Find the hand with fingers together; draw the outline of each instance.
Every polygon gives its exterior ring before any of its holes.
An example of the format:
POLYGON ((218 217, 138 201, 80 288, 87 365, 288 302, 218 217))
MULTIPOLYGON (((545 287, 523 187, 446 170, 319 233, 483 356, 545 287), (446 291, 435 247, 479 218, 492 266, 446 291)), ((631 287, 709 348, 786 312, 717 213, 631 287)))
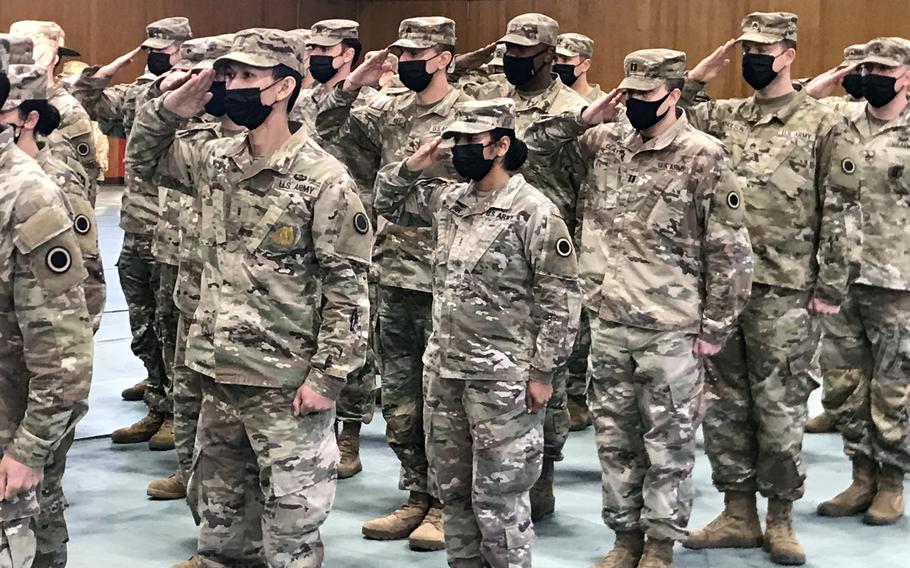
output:
POLYGON ((594 126, 614 119, 619 113, 622 108, 622 104, 625 99, 625 92, 618 89, 614 89, 601 97, 583 110, 581 117, 582 122, 590 126, 594 126))
POLYGON ((355 91, 365 86, 378 85, 381 77, 386 73, 392 70, 391 62, 388 59, 389 53, 389 49, 383 49, 374 56, 367 60, 351 73, 344 82, 343 90, 348 91, 355 91))
POLYGON ((438 161, 443 153, 443 149, 442 145, 443 139, 440 137, 424 144, 407 160, 405 164, 408 170, 415 172, 422 171, 428 168, 438 161))
POLYGON ((204 110, 206 104, 212 97, 210 90, 215 74, 214 70, 205 70, 194 76, 187 74, 182 78, 183 84, 174 84, 173 89, 166 95, 163 105, 166 109, 183 118, 188 119, 201 114, 204 110))
POLYGON ((496 42, 487 45, 477 50, 467 53, 459 55, 455 58, 455 65, 456 69, 469 70, 477 69, 491 60, 494 54, 496 47, 496 42))
POLYGON ((831 95, 834 90, 841 82, 844 77, 855 69, 855 66, 846 66, 844 67, 837 67, 828 70, 811 80, 806 87, 806 91, 808 95, 817 99, 823 98, 831 95))
POLYGON ((142 50, 142 47, 140 46, 120 56, 111 62, 99 68, 94 75, 95 78, 105 78, 110 79, 120 71, 130 64, 138 53, 142 50))
POLYGON ((710 55, 697 64, 687 75, 692 80, 704 83, 708 83, 714 79, 730 62, 736 45, 736 39, 730 39, 718 48, 710 55))

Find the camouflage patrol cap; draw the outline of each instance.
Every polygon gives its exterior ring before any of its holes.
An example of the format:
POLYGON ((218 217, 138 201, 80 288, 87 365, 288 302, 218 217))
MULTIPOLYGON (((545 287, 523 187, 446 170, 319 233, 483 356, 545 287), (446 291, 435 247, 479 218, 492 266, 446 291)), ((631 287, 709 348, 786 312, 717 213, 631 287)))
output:
POLYGON ((10 34, 0 34, 0 38, 5 38, 8 46, 7 52, 8 64, 30 64, 34 63, 33 54, 33 42, 31 38, 27 36, 10 34))
POLYGON ((206 42, 208 38, 193 38, 182 43, 180 47, 180 61, 174 65, 174 69, 185 71, 193 69, 195 65, 204 59, 206 51, 206 42))
POLYGON ((404 19, 399 26, 399 39, 390 45, 389 49, 424 49, 442 45, 454 46, 456 42, 455 27, 455 22, 447 17, 419 17, 404 19))
POLYGON ((557 40, 556 50, 556 54, 565 57, 573 57, 580 56, 585 59, 591 59, 593 55, 594 43, 591 38, 582 34, 574 33, 566 33, 560 35, 557 40))
POLYGON ((657 88, 669 79, 683 79, 686 68, 686 54, 680 51, 659 48, 639 50, 631 53, 624 59, 624 71, 625 77, 618 87, 620 89, 647 91, 657 88))
POLYGON ((10 42, 9 38, 7 34, 0 34, 0 74, 5 74, 9 66, 10 42))
POLYGON ((548 16, 537 13, 527 13, 514 18, 507 24, 507 33, 498 42, 523 46, 532 46, 542 44, 556 47, 559 33, 559 26, 556 20, 548 16))
POLYGON ((292 69, 297 73, 301 73, 303 65, 303 56, 296 47, 296 38, 290 33, 279 29, 263 28, 252 28, 236 32, 229 53, 218 58, 213 64, 216 69, 225 67, 230 61, 261 68, 268 68, 284 65, 292 69))
POLYGON ((442 138, 451 138, 458 134, 477 134, 499 128, 515 130, 515 101, 510 98, 498 98, 482 101, 469 101, 455 105, 455 121, 445 128, 442 134, 442 138))
POLYGON ((311 29, 300 28, 302 29, 297 29, 288 31, 288 34, 292 36, 295 40, 295 45, 300 54, 301 58, 305 60, 307 56, 306 52, 308 47, 308 42, 312 35, 311 29))
POLYGON ((307 42, 307 46, 312 45, 323 47, 331 47, 340 43, 345 39, 359 39, 359 23, 353 20, 339 19, 331 19, 317 22, 311 28, 311 36, 307 42))
POLYGON ((230 52, 236 34, 230 33, 228 34, 222 34, 205 38, 205 53, 203 59, 193 66, 193 70, 201 70, 212 69, 216 60, 230 52))
POLYGON ((865 64, 869 63, 882 65, 888 67, 894 67, 910 64, 910 42, 906 39, 898 37, 880 37, 872 40, 865 45, 861 63, 865 64))
MULTIPOLYGON (((387 62, 391 65, 392 72, 397 74, 398 70, 399 62, 398 56, 393 53, 389 53, 387 58, 387 62)), ((380 53, 377 49, 366 53, 364 57, 364 61, 368 61, 380 53)))
POLYGON ((49 45, 51 49, 55 49, 59 55, 66 56, 80 56, 80 53, 65 46, 65 32, 59 24, 51 21, 25 20, 14 22, 10 27, 10 35, 24 36, 30 38, 34 44, 45 44, 49 45))
POLYGON ((188 19, 184 17, 169 17, 154 22, 146 26, 147 38, 140 46, 144 48, 155 49, 164 49, 178 42, 182 42, 192 38, 192 33, 188 19))
POLYGON ((493 57, 488 63, 488 65, 495 66, 503 66, 504 64, 503 58, 506 52, 506 45, 503 43, 498 43, 496 46, 493 57))
POLYGON ((34 65, 23 65, 15 64, 9 66, 7 74, 10 84, 10 94, 0 110, 5 112, 18 107, 26 100, 47 100, 47 88, 46 71, 41 67, 34 65))
POLYGON ((849 66, 854 66, 862 62, 865 46, 865 44, 854 44, 844 49, 844 61, 837 67, 841 68, 849 66))
POLYGON ((740 42, 745 41, 762 44, 771 44, 786 40, 797 41, 797 22, 798 18, 795 14, 787 12, 754 12, 747 15, 743 20, 741 25, 742 33, 735 41, 740 42))

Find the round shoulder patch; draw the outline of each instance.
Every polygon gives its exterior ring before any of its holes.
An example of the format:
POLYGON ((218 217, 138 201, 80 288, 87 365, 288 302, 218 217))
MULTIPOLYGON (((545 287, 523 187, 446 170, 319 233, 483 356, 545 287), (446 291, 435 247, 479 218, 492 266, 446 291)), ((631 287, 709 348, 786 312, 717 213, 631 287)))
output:
POLYGON ((726 200, 728 205, 732 209, 738 209, 741 204, 741 199, 738 193, 731 191, 727 196, 726 200))
POLYGON ((84 235, 88 234, 92 227, 91 222, 87 216, 80 214, 75 217, 74 222, 74 229, 76 233, 80 235, 84 235))
POLYGON ((571 255, 573 249, 571 244, 569 240, 565 238, 561 238, 556 241, 555 249, 558 255, 562 257, 567 257, 571 255))
POLYGON ((79 143, 76 147, 77 154, 82 157, 88 156, 90 150, 89 145, 85 143, 79 143))
POLYGON ((369 229, 369 222, 365 214, 360 212, 354 216, 353 220, 353 224, 355 231, 359 234, 364 235, 368 233, 369 229))
POLYGON ((68 271, 72 264, 72 258, 70 253, 65 247, 53 247, 48 252, 46 258, 46 264, 49 270, 56 274, 62 274, 68 271))
POLYGON ((852 175, 856 170, 856 166, 854 162, 849 158, 845 158, 842 162, 841 167, 842 165, 842 171, 847 174, 852 175))

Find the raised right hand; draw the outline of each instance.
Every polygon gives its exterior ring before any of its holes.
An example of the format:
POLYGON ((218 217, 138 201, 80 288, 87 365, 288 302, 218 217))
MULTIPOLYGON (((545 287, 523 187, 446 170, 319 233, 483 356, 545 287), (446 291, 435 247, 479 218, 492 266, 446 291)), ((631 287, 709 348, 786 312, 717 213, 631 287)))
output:
POLYGON ((184 82, 166 95, 163 104, 165 108, 183 118, 188 119, 202 113, 207 102, 211 99, 212 95, 209 91, 215 75, 214 70, 205 70, 194 76, 187 76, 184 82))
POLYGON ((458 69, 468 70, 480 68, 484 64, 491 60, 496 48, 496 43, 494 42, 474 51, 459 55, 455 59, 455 67, 458 69))
POLYGON ((624 92, 617 89, 614 89, 599 98, 585 109, 581 116, 581 121, 590 126, 594 126, 613 119, 618 114, 625 96, 624 92))
POLYGON ((136 55, 141 51, 142 47, 140 46, 120 56, 108 64, 103 66, 96 71, 94 77, 99 78, 110 78, 131 63, 136 55))
POLYGON ((434 140, 423 145, 408 159, 405 165, 411 171, 416 172, 425 170, 434 164, 440 157, 443 151, 441 144, 443 140, 440 136, 434 140))
POLYGON ((687 75, 691 80, 707 83, 714 79, 730 62, 736 43, 736 39, 730 39, 718 48, 710 55, 697 64, 687 75))
POLYGON ((386 72, 391 71, 391 63, 388 62, 389 49, 384 49, 371 58, 367 60, 362 64, 347 77, 343 86, 343 90, 348 91, 354 91, 365 86, 378 85, 380 77, 386 72))
POLYGON ((834 90, 837 85, 841 82, 842 78, 853 70, 856 66, 847 66, 840 69, 836 67, 828 70, 811 80, 806 87, 806 92, 814 98, 819 99, 829 96, 834 90))

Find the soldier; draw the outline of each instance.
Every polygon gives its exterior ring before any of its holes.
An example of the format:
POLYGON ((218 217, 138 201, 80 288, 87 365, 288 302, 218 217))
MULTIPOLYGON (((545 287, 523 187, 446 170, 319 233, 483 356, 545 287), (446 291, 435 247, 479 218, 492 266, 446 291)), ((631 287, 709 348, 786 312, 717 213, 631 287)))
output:
POLYGON ((603 474, 603 519, 616 533, 615 548, 593 568, 669 568, 674 541, 684 541, 694 492, 691 477, 695 459, 695 435, 703 387, 702 358, 718 352, 749 297, 753 256, 744 223, 742 191, 721 143, 691 126, 677 105, 684 82, 686 54, 669 49, 646 49, 627 54, 624 63, 625 78, 616 89, 587 108, 570 128, 533 129, 529 145, 546 145, 550 137, 562 143, 578 137, 591 174, 581 234, 581 273, 591 328, 590 368, 593 393, 591 401, 603 474), (631 130, 619 114, 616 106, 624 97, 631 130))
POLYGON ((577 33, 566 33, 558 36, 556 51, 556 62, 553 66, 553 71, 558 74, 564 84, 574 90, 588 101, 593 102, 598 99, 604 94, 598 85, 589 83, 587 75, 591 67, 594 49, 594 42, 590 37, 577 33))
POLYGON ((303 61, 304 74, 301 86, 301 92, 311 88, 315 85, 315 81, 309 71, 309 52, 307 43, 312 35, 311 29, 307 28, 300 28, 288 32, 298 39, 297 45, 303 61))
POLYGON ((35 62, 46 70, 49 103, 59 111, 61 118, 60 125, 49 138, 51 145, 64 143, 70 146, 90 179, 89 200, 94 208, 97 191, 97 180, 101 170, 96 153, 95 138, 91 120, 85 110, 73 96, 67 91, 63 82, 56 78, 55 71, 62 56, 80 56, 78 52, 66 47, 64 30, 55 22, 41 21, 21 21, 12 23, 9 33, 28 37, 33 40, 34 48, 35 62))
POLYGON ((845 212, 854 196, 852 172, 843 172, 837 144, 850 145, 843 117, 793 86, 789 72, 796 55, 797 17, 789 13, 751 13, 743 19, 741 37, 727 42, 689 72, 681 101, 687 105, 728 62, 736 43, 743 44, 742 75, 756 93, 747 99, 711 101, 691 106, 688 114, 691 124, 718 137, 727 145, 736 174, 743 182, 745 220, 753 245, 755 265, 751 297, 731 337, 707 367, 709 382, 707 413, 704 424, 706 450, 712 465, 714 485, 725 494, 725 510, 704 529, 688 536, 687 548, 765 547, 774 563, 803 564, 806 557, 792 526, 792 504, 804 493, 805 465, 801 450, 809 393, 818 386, 817 357, 820 331, 817 314, 835 314, 847 288, 848 248, 845 212), (763 535, 756 507, 756 490, 769 499, 766 530, 763 535))
POLYGON ((444 507, 445 537, 449 566, 530 567, 533 535, 529 491, 540 474, 543 450, 543 418, 554 374, 571 350, 581 305, 576 258, 567 227, 552 202, 516 173, 527 157, 527 148, 515 135, 515 103, 510 98, 457 104, 455 122, 445 128, 441 136, 455 141, 451 159, 457 172, 471 183, 420 183, 422 173, 445 159, 441 138, 426 144, 404 162, 387 164, 377 178, 376 209, 390 217, 406 210, 432 223, 435 229, 433 328, 424 358, 425 366, 427 452, 444 507))
MULTIPOLYGON (((135 424, 113 431, 111 439, 116 444, 148 442, 150 449, 169 449, 174 447, 171 400, 168 396, 168 377, 163 358, 161 338, 156 328, 157 302, 160 269, 152 250, 159 213, 158 190, 156 186, 146 187, 149 183, 127 171, 126 184, 121 210, 120 226, 124 231, 123 247, 117 264, 121 285, 127 301, 133 338, 131 345, 133 353, 142 360, 148 373, 148 383, 143 393, 149 414, 135 424)), ((89 67, 75 83, 73 93, 106 135, 128 138, 138 105, 148 97, 149 83, 137 81, 131 84, 109 86, 112 77, 130 62, 140 49, 147 49, 148 68, 156 77, 166 73, 180 59, 180 44, 192 36, 188 19, 174 16, 147 25, 147 38, 140 47, 101 67, 89 67)), ((134 393, 125 391, 125 398, 134 393)), ((133 390, 142 390, 138 384, 133 390)))
POLYGON ((907 94, 910 83, 910 41, 903 38, 889 37, 875 39, 866 44, 861 60, 864 101, 843 106, 854 134, 863 140, 855 166, 861 185, 860 199, 862 241, 859 257, 859 268, 840 313, 833 317, 832 328, 841 332, 831 336, 830 372, 824 399, 825 408, 836 413, 836 423, 853 466, 853 483, 844 491, 817 507, 822 516, 849 516, 864 512, 864 523, 872 525, 891 525, 904 514, 903 479, 910 466, 910 425, 907 420, 910 391, 906 376, 910 368, 910 323, 910 252, 902 234, 908 222, 907 197, 910 192, 910 173, 904 174, 910 153, 906 144, 910 134, 910 107, 907 94))
MULTIPOLYGON (((434 497, 434 484, 428 476, 422 413, 424 402, 422 359, 431 325, 432 281, 429 264, 433 228, 414 213, 404 213, 397 216, 380 216, 375 247, 378 273, 378 336, 376 342, 382 385, 382 410, 387 424, 386 439, 402 464, 399 488, 410 492, 407 502, 387 516, 367 522, 362 529, 367 538, 384 540, 408 538, 411 549, 438 550, 445 546, 439 502, 434 497)), ((454 21, 441 17, 407 18, 400 23, 398 40, 388 48, 399 56, 400 78, 409 91, 406 95, 375 97, 366 104, 356 105, 364 88, 375 84, 388 66, 384 52, 364 64, 347 78, 342 89, 335 89, 320 109, 316 125, 321 138, 339 141, 338 149, 346 152, 348 164, 375 158, 383 165, 403 160, 423 144, 439 136, 446 122, 453 116, 455 104, 471 99, 448 83, 447 69, 453 58, 456 39, 454 21)), ((430 185, 447 184, 457 176, 450 162, 443 161, 424 172, 418 184, 430 185)))
MULTIPOLYGON (((15 145, 13 128, 0 125, 0 195, 4 195, 0 216, 0 321, 0 335, 5 339, 0 372, 0 455, 0 479, 4 480, 0 502, 0 565, 11 568, 30 568, 36 556, 35 518, 39 515, 38 487, 47 468, 54 468, 55 450, 67 438, 86 411, 92 365, 91 324, 82 289, 85 273, 76 236, 63 194, 32 159, 15 145)), ((4 104, 11 89, 7 75, 10 41, 0 37, 0 107, 4 104)), ((40 554, 37 566, 63 566, 40 554)))
MULTIPOLYGON (((97 179, 99 183, 104 180, 105 173, 109 166, 109 139, 103 134, 95 121, 91 121, 93 138, 95 145, 95 154, 98 165, 99 171, 97 179)), ((62 66, 59 78, 64 88, 68 91, 72 91, 72 86, 85 69, 89 66, 88 63, 81 61, 68 61, 62 66)))
POLYGON ((196 145, 188 163, 174 165, 164 159, 182 122, 200 114, 209 98, 215 71, 203 71, 175 90, 141 108, 128 147, 127 163, 139 173, 156 169, 186 191, 201 194, 200 253, 204 261, 199 303, 187 342, 187 364, 215 379, 203 379, 194 474, 205 487, 205 498, 199 503, 201 520, 197 557, 179 566, 227 567, 266 564, 273 566, 322 566, 324 552, 318 531, 333 505, 338 451, 332 431, 335 403, 349 374, 363 364, 366 348, 367 284, 372 229, 345 167, 314 143, 304 128, 292 135, 287 120, 301 81, 302 59, 293 48, 294 37, 281 30, 251 29, 236 33, 231 53, 215 61, 215 68, 227 76, 226 112, 233 122, 250 130, 247 134, 196 145))

